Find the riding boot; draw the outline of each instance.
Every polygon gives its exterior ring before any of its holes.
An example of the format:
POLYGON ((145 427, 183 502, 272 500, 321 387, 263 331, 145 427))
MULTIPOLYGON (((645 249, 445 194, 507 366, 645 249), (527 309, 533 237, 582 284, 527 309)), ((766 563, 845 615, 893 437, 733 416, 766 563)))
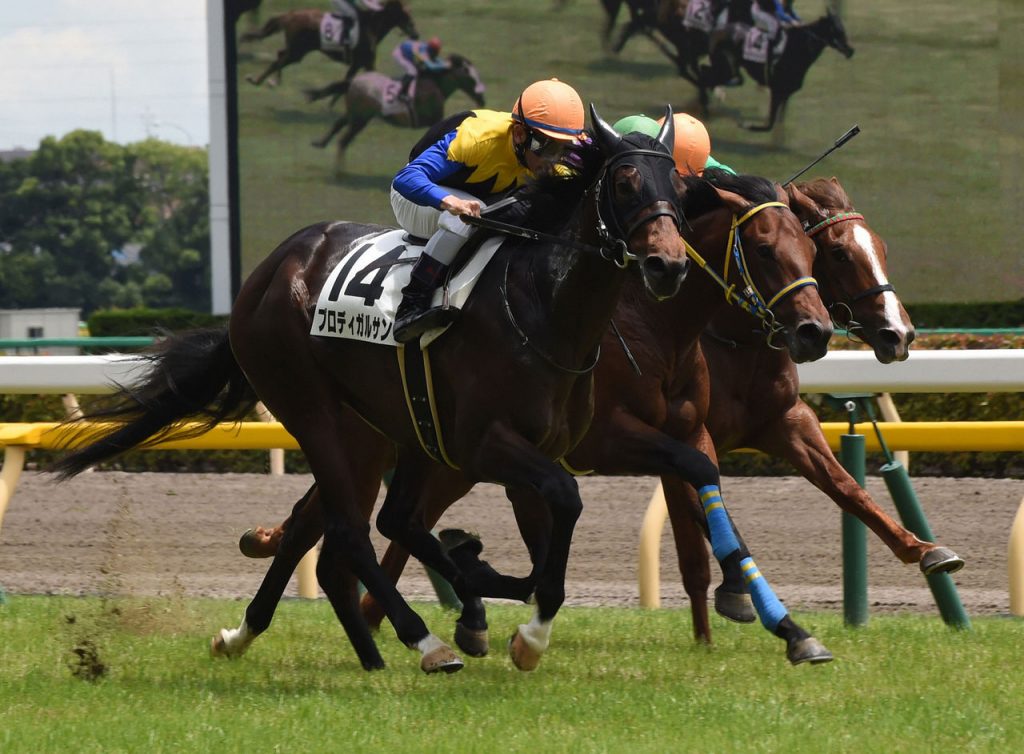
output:
POLYGON ((417 338, 428 330, 449 325, 458 320, 460 311, 459 306, 430 306, 435 291, 444 279, 444 275, 466 240, 466 238, 441 227, 430 239, 413 268, 413 273, 409 280, 409 285, 401 289, 401 299, 394 317, 394 342, 406 343, 417 338))
POLYGON ((416 76, 409 74, 404 74, 402 78, 400 88, 396 98, 404 103, 409 103, 409 89, 416 76))

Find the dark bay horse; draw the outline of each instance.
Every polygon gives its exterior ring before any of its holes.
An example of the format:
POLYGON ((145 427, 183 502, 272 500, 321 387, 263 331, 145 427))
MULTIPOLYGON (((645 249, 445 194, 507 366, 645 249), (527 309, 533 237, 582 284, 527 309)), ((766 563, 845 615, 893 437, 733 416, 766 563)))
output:
MULTIPOLYGON (((827 650, 791 619, 758 573, 722 507, 717 466, 705 453, 715 453, 703 424, 709 389, 706 370, 698 343, 699 334, 714 312, 730 300, 723 290, 750 285, 752 299, 733 301, 741 306, 759 300, 760 306, 748 306, 767 324, 766 337, 779 340, 798 361, 822 356, 831 331, 828 316, 809 277, 815 251, 794 215, 777 201, 776 188, 767 180, 750 177, 731 178, 724 175, 716 186, 697 178, 687 179, 684 234, 693 244, 692 255, 706 265, 705 272, 688 275, 679 297, 670 302, 648 305, 638 279, 631 280, 613 318, 632 350, 641 374, 637 374, 613 333, 606 333, 602 355, 595 371, 596 397, 594 421, 579 446, 566 456, 566 468, 603 474, 658 475, 692 485, 705 493, 716 551, 722 560, 743 564, 746 571, 730 587, 736 599, 745 598, 747 579, 756 581, 757 607, 765 625, 787 642, 787 656, 794 663, 832 659, 827 650), (739 269, 746 269, 747 283, 739 283, 739 269)), ((486 622, 482 602, 463 600, 464 608, 456 627, 456 641, 467 654, 480 655, 487 652, 486 622)), ((422 494, 426 526, 432 526, 445 509, 470 489, 473 482, 450 472, 422 494)), ((526 515, 533 505, 522 490, 507 490, 534 561, 545 560, 546 536, 536 517, 526 515)), ((292 518, 282 526, 285 534, 298 525, 305 538, 299 557, 316 542, 316 489, 296 504, 292 518)), ((281 526, 276 531, 255 530, 242 538, 243 553, 257 556, 278 553, 274 563, 288 550, 281 526)), ((454 535, 444 537, 453 557, 467 570, 485 567, 478 559, 480 545, 454 535)), ((397 579, 407 555, 392 545, 381 563, 397 579)), ((687 512, 700 530, 706 523, 704 507, 694 507, 687 512)), ((364 458, 374 439, 366 428, 358 451, 364 458)), ((371 622, 379 622, 381 615, 369 606, 371 622)), ((378 458, 372 466, 377 474, 386 463, 378 458)), ((287 552, 288 563, 297 563, 296 553, 287 552)), ((378 453, 389 453, 378 441, 378 453)))
POLYGON ((278 51, 276 58, 259 76, 246 75, 246 80, 255 85, 261 85, 269 76, 280 73, 284 67, 299 62, 310 52, 320 51, 332 59, 349 65, 343 82, 334 85, 336 94, 343 94, 344 90, 360 70, 374 70, 377 48, 382 39, 393 29, 398 28, 407 36, 415 39, 419 36, 414 22, 403 0, 385 0, 381 11, 370 12, 359 11, 360 27, 359 37, 351 51, 321 50, 320 25, 326 11, 311 9, 290 11, 270 18, 259 31, 243 33, 241 42, 257 41, 279 32, 284 32, 284 47, 278 51))
POLYGON ((759 84, 769 88, 771 96, 767 121, 762 124, 742 124, 751 131, 770 131, 783 117, 785 107, 790 97, 802 88, 806 74, 827 47, 835 49, 846 58, 853 57, 854 51, 847 40, 844 26, 838 15, 829 10, 826 15, 813 22, 789 28, 785 32, 788 36, 786 45, 778 59, 769 58, 767 63, 758 64, 742 59, 742 41, 737 34, 715 51, 710 66, 703 67, 697 86, 700 104, 705 114, 709 105, 709 90, 725 82, 729 75, 729 65, 723 58, 725 48, 731 46, 735 59, 741 62, 743 69, 759 84))
POLYGON ((345 150, 360 132, 375 118, 380 118, 393 125, 408 128, 425 128, 438 122, 444 117, 444 103, 454 93, 459 90, 470 97, 478 107, 484 107, 484 85, 474 65, 462 55, 454 54, 448 57, 449 67, 443 71, 421 74, 416 81, 414 95, 408 106, 383 115, 387 97, 395 94, 400 82, 375 72, 364 72, 356 75, 345 95, 346 113, 338 118, 326 134, 312 144, 323 149, 340 130, 346 129, 338 144, 337 160, 340 165, 345 150))
MULTIPOLYGON (((459 594, 536 599, 537 614, 510 643, 514 661, 522 668, 535 667, 564 597, 565 569, 574 526, 582 506, 575 480, 558 463, 586 431, 594 409, 592 365, 621 291, 635 262, 646 295, 664 299, 677 293, 688 268, 678 206, 685 188, 673 165, 671 107, 657 140, 640 134, 621 138, 590 106, 595 142, 577 153, 579 164, 571 177, 548 177, 527 191, 530 224, 553 236, 507 242, 492 258, 459 320, 429 350, 436 414, 446 436, 446 458, 468 480, 494 482, 533 498, 535 515, 550 523, 545 557, 525 580, 482 571, 463 573, 413 513, 420 493, 435 475, 453 471, 426 454, 405 404, 405 389, 395 350, 370 343, 310 335, 319 293, 335 266, 383 228, 346 222, 322 222, 294 233, 257 267, 240 289, 227 329, 192 331, 169 339, 151 354, 152 367, 142 382, 118 394, 119 404, 86 417, 117 421, 109 432, 59 460, 55 468, 64 478, 175 430, 182 420, 200 416, 205 424, 246 415, 259 397, 298 441, 316 478, 323 543, 317 576, 365 669, 383 668, 383 661, 358 609, 356 578, 376 597, 403 644, 422 652, 421 667, 428 672, 460 669, 463 663, 412 611, 376 560, 368 535, 367 517, 357 499, 360 470, 346 450, 350 417, 354 411, 398 448, 395 475, 376 523, 382 532, 445 577, 459 594)), ((268 626, 273 612, 260 616, 249 610, 239 628, 219 634, 213 650, 238 655, 268 626)), ((278 556, 271 567, 290 573, 297 563, 278 556)), ((274 589, 270 576, 261 589, 274 589)))

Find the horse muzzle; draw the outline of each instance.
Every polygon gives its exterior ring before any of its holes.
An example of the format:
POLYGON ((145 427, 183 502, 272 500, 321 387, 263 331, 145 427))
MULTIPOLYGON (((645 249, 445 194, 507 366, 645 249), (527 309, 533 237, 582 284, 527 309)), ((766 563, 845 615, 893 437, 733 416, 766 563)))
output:
POLYGON ((833 331, 831 326, 815 320, 809 320, 799 324, 793 328, 785 328, 784 338, 788 352, 795 363, 801 363, 818 360, 826 354, 833 331))
POLYGON ((641 271, 646 289, 651 296, 658 300, 663 300, 674 296, 679 290, 689 270, 690 262, 688 258, 671 259, 660 255, 648 255, 641 264, 641 271))

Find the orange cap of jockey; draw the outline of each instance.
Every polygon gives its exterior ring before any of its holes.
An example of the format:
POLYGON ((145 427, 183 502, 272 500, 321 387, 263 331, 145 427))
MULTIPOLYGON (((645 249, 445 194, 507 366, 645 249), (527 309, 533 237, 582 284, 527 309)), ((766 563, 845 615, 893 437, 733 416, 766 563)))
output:
POLYGON ((442 43, 440 39, 436 36, 429 38, 427 44, 427 49, 435 55, 439 53, 442 47, 442 43))
MULTIPOLYGON (((675 138, 674 143, 673 155, 677 170, 683 174, 701 175, 711 151, 710 137, 707 130, 701 121, 686 113, 675 113, 673 117, 675 138)), ((658 120, 659 125, 664 124, 664 116, 658 120)))
POLYGON ((585 122, 585 114, 582 101, 574 88, 555 78, 536 82, 527 87, 516 101, 512 109, 513 119, 520 123, 553 139, 564 141, 572 141, 582 135, 585 122))

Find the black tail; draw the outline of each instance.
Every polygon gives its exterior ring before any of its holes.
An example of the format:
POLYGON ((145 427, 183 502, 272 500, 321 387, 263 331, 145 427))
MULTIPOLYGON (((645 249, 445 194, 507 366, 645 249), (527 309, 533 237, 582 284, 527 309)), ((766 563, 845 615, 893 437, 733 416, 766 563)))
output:
MULTIPOLYGON (((141 355, 150 364, 143 378, 127 387, 123 387, 101 406, 70 422, 69 445, 79 435, 73 429, 82 422, 110 422, 114 428, 59 460, 51 467, 60 480, 67 479, 102 461, 108 460, 130 450, 148 446, 172 436, 177 439, 199 435, 222 421, 240 421, 253 409, 258 398, 232 354, 226 327, 188 331, 179 335, 170 335, 141 355), (199 427, 183 430, 177 424, 184 419, 199 420, 199 427)), ((78 432, 87 432, 83 425, 78 432)))

